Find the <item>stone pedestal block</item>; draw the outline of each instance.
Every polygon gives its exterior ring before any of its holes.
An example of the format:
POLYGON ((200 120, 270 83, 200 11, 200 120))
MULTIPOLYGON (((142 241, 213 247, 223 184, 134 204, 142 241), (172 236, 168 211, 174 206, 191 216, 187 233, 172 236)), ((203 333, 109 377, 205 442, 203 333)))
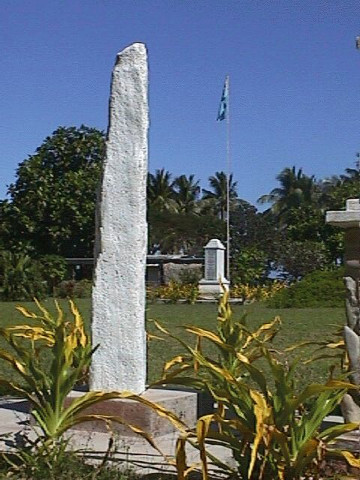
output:
MULTIPOLYGON (((159 416, 154 410, 142 404, 132 400, 124 399, 116 399, 102 402, 85 410, 84 414, 119 416, 129 423, 133 424, 150 434, 153 438, 175 432, 175 428, 169 421, 164 418, 159 416)), ((152 402, 159 404, 176 415, 191 428, 195 426, 197 417, 197 393, 176 390, 154 389, 149 389, 143 393, 143 397, 152 402)), ((96 432, 108 432, 109 430, 105 422, 100 420, 99 421, 89 422, 77 425, 73 430, 78 430, 96 432)), ((124 436, 131 437, 137 435, 126 426, 113 422, 111 426, 112 431, 124 436)), ((85 393, 73 391, 66 401, 68 405, 76 398, 83 395, 85 393)))

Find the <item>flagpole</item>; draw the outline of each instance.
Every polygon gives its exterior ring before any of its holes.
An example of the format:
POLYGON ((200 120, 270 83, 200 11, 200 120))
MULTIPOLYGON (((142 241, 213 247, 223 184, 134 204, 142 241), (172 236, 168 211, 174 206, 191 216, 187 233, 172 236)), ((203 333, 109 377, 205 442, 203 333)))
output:
POLYGON ((227 165, 226 169, 227 171, 226 175, 227 179, 226 190, 226 242, 227 246, 226 251, 226 272, 227 280, 230 281, 230 180, 231 162, 230 139, 230 105, 229 82, 229 75, 226 75, 225 80, 223 91, 218 112, 217 119, 219 121, 226 119, 227 128, 226 129, 226 151, 227 165))
POLYGON ((229 75, 227 75, 226 79, 228 90, 227 109, 226 122, 227 126, 226 141, 227 170, 227 213, 226 222, 227 226, 226 231, 227 242, 226 259, 226 263, 227 279, 230 283, 230 188, 231 162, 230 139, 230 82, 229 75))

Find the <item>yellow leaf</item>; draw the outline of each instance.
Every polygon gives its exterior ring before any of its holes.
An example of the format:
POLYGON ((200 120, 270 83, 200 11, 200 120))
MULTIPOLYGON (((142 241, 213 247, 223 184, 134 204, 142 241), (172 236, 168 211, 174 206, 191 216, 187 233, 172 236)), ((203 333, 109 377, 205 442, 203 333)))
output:
POLYGON ((5 330, 15 337, 20 337, 30 339, 35 341, 38 340, 45 340, 48 344, 50 346, 54 344, 54 336, 52 332, 48 330, 46 330, 42 327, 31 326, 27 325, 20 325, 18 326, 5 328, 7 329, 5 330))
POLYGON ((250 389, 250 395, 255 403, 254 408, 254 412, 256 419, 256 433, 251 454, 251 458, 249 467, 248 472, 248 478, 250 478, 254 468, 257 457, 258 447, 263 439, 265 444, 269 444, 269 431, 267 436, 268 438, 264 438, 266 432, 264 427, 265 419, 269 417, 271 410, 266 403, 265 399, 259 392, 250 389))
POLYGON ((249 359, 244 355, 239 352, 236 352, 236 357, 242 362, 248 364, 250 363, 249 359))
POLYGON ((76 330, 80 337, 80 345, 84 348, 87 344, 87 337, 84 330, 84 326, 82 318, 80 313, 76 306, 72 300, 69 301, 71 309, 75 319, 75 326, 76 330))
POLYGON ((186 460, 186 454, 185 449, 186 441, 184 437, 179 437, 176 443, 176 462, 177 476, 178 480, 185 480, 186 460))
POLYGON ((26 317, 29 318, 37 318, 37 315, 35 313, 31 312, 24 307, 20 306, 16 306, 16 309, 26 317))
POLYGON ((345 345, 345 344, 344 340, 340 340, 339 342, 334 343, 330 343, 325 346, 328 348, 329 348, 333 349, 338 348, 345 345))
POLYGON ((165 339, 156 335, 152 334, 148 332, 146 332, 146 335, 147 341, 156 340, 164 341, 165 339))
POLYGON ((348 451, 340 451, 341 455, 345 458, 349 465, 356 468, 360 468, 360 459, 355 458, 353 454, 348 451))
POLYGON ((58 325, 60 325, 62 323, 63 319, 63 312, 57 300, 55 298, 54 302, 58 313, 57 324, 58 325))
POLYGON ((164 371, 166 371, 170 369, 172 367, 177 364, 182 363, 185 361, 185 357, 180 355, 175 357, 169 361, 165 363, 164 367, 164 371))
POLYGON ((220 337, 213 332, 207 330, 192 326, 188 326, 190 327, 186 327, 186 331, 193 333, 201 337, 207 338, 208 339, 218 344, 223 345, 224 345, 224 343, 220 338, 220 337))
POLYGON ((47 309, 41 305, 41 303, 35 298, 34 297, 34 301, 37 306, 41 312, 42 312, 44 316, 43 319, 47 321, 52 324, 54 323, 53 319, 52 319, 51 315, 47 309))
POLYGON ((196 425, 196 432, 197 438, 199 443, 204 443, 206 437, 209 430, 210 425, 214 417, 213 413, 208 415, 206 415, 199 418, 196 425))
POLYGON ((202 466, 202 470, 203 480, 207 480, 208 476, 208 469, 206 453, 205 446, 205 439, 208 433, 210 425, 213 419, 213 414, 212 414, 201 417, 197 422, 196 427, 196 433, 200 451, 200 457, 202 466))
POLYGON ((268 331, 269 330, 273 328, 276 324, 280 324, 281 322, 280 317, 276 316, 274 319, 271 323, 264 324, 260 327, 254 332, 249 335, 248 336, 243 347, 245 349, 253 340, 258 338, 262 332, 268 331))

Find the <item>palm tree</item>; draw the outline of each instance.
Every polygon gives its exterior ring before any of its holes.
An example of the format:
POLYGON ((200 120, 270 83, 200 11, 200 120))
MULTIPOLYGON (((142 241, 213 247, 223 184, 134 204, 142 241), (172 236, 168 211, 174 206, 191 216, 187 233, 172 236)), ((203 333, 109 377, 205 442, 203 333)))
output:
MULTIPOLYGON (((209 177, 209 183, 212 190, 203 189, 203 200, 208 200, 208 203, 213 206, 220 219, 224 221, 227 208, 227 205, 228 176, 225 172, 221 171, 220 172, 216 172, 214 176, 209 177)), ((229 179, 229 199, 231 203, 237 198, 237 194, 236 189, 237 182, 233 182, 233 176, 234 175, 230 174, 229 179)))
POLYGON ((199 185, 199 181, 194 181, 194 175, 189 175, 189 178, 185 175, 181 175, 175 179, 173 184, 175 188, 175 200, 178 206, 178 211, 182 213, 196 213, 197 209, 197 205, 198 199, 201 189, 199 185))
POLYGON ((261 196, 257 201, 262 204, 267 203, 272 203, 271 210, 280 220, 285 221, 287 212, 292 208, 304 205, 312 205, 319 193, 319 188, 314 176, 310 177, 304 174, 301 167, 297 172, 295 166, 291 168, 284 168, 276 178, 280 183, 280 187, 273 189, 269 194, 261 196))
POLYGON ((163 168, 156 170, 155 174, 148 173, 147 196, 148 206, 153 207, 160 211, 176 211, 176 203, 174 199, 174 191, 173 186, 174 184, 171 180, 171 174, 163 168))

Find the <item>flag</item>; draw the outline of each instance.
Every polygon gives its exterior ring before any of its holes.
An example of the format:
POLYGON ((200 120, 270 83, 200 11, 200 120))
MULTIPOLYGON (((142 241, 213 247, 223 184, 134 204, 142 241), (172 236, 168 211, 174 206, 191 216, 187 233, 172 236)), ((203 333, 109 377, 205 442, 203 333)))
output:
POLYGON ((229 92, 229 81, 228 77, 226 77, 224 85, 221 99, 220 103, 217 117, 217 121, 221 121, 225 119, 227 116, 229 92))

